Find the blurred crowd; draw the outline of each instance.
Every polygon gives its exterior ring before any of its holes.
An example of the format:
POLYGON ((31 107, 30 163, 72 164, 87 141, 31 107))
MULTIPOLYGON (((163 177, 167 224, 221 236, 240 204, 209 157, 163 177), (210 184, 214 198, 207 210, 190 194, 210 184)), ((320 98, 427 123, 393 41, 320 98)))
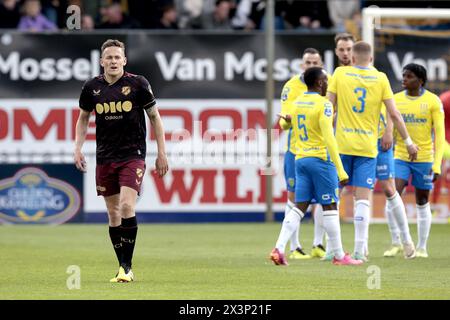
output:
MULTIPOLYGON (((104 29, 194 29, 217 30, 263 30, 266 5, 266 0, 0 0, 0 28, 17 29, 27 31, 39 31, 65 29, 67 19, 69 15, 66 11, 68 6, 75 5, 81 9, 81 29, 85 30, 104 29)), ((361 9, 371 5, 386 7, 423 8, 427 7, 440 8, 448 8, 448 1, 424 1, 388 0, 382 1, 352 0, 275 0, 275 29, 280 30, 303 30, 312 31, 331 30, 339 32, 360 27, 361 19, 361 9)), ((426 24, 421 23, 418 28, 429 29, 449 29, 448 23, 430 19, 426 24)))

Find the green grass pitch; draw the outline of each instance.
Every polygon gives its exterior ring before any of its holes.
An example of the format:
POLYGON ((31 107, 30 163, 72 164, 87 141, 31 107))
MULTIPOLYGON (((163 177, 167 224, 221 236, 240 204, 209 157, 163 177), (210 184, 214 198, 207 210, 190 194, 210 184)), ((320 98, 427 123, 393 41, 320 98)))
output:
MULTIPOLYGON (((141 224, 139 228, 133 267, 136 282, 113 284, 108 281, 117 271, 115 256, 110 242, 107 225, 17 226, 0 226, 0 253, 3 279, 0 288, 0 299, 223 299, 299 300, 304 299, 450 299, 450 225, 432 225, 429 247, 430 258, 406 261, 401 257, 383 259, 382 254, 391 242, 386 225, 371 225, 370 230, 370 261, 362 266, 337 266, 315 259, 307 261, 290 261, 289 267, 273 266, 267 258, 274 245, 280 229, 280 223, 246 224, 141 224), (67 268, 71 265, 78 265, 81 271, 81 289, 68 290, 66 283, 68 277, 67 268), (368 272, 368 266, 378 266, 380 271, 380 289, 369 289, 367 285, 375 274, 368 272)), ((342 227, 344 249, 351 252, 353 243, 353 225, 345 223, 342 227)), ((313 234, 313 225, 309 223, 301 226, 301 240, 305 248, 310 248, 313 234)), ((413 239, 417 238, 416 225, 410 225, 413 239)))

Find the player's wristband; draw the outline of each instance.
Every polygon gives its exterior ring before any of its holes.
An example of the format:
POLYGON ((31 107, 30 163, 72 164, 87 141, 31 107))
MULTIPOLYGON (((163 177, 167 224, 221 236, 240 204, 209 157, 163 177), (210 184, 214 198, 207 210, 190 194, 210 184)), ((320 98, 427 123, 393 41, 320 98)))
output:
POLYGON ((412 139, 408 136, 408 138, 404 139, 404 144, 405 142, 406 146, 411 146, 413 143, 412 139))

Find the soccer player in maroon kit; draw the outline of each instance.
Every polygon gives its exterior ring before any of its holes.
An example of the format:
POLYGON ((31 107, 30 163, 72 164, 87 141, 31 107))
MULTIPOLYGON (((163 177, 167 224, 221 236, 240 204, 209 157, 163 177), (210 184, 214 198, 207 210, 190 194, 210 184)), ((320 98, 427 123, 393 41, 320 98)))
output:
POLYGON ((145 172, 146 138, 145 112, 150 119, 151 127, 155 134, 157 143, 158 153, 155 166, 160 177, 164 176, 168 170, 168 163, 165 151, 164 129, 149 82, 142 76, 128 73, 123 70, 127 61, 125 55, 125 47, 123 43, 117 40, 110 39, 102 44, 100 64, 105 69, 103 74, 86 82, 81 93, 79 103, 81 110, 76 127, 76 135, 74 157, 76 167, 83 172, 87 171, 85 158, 81 150, 86 136, 90 113, 95 110, 96 117, 96 178, 97 194, 105 199, 109 221, 109 234, 119 262, 119 272, 110 282, 129 282, 135 280, 131 269, 133 254, 137 232, 137 221, 135 215, 135 206, 145 172))

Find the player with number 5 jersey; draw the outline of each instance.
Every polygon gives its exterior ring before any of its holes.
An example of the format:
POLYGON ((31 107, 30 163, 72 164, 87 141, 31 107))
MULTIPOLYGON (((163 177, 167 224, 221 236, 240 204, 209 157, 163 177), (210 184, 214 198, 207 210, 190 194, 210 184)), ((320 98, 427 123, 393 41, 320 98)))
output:
POLYGON ((279 115, 289 122, 292 122, 293 134, 297 136, 295 168, 296 183, 295 188, 295 198, 296 206, 292 208, 284 218, 282 227, 275 247, 270 254, 270 259, 277 265, 288 265, 287 261, 284 255, 285 247, 288 240, 295 231, 312 199, 316 199, 323 207, 323 225, 329 237, 329 245, 334 257, 333 263, 337 265, 359 265, 363 261, 353 259, 343 251, 337 206, 338 198, 338 179, 343 184, 347 183, 348 177, 342 165, 332 127, 333 111, 332 104, 324 97, 328 86, 327 73, 321 68, 313 67, 304 72, 304 80, 309 90, 292 102, 291 114, 279 115))
MULTIPOLYGON (((288 192, 288 197, 285 209, 285 216, 295 204, 295 147, 298 137, 292 134, 292 127, 290 122, 286 122, 282 117, 279 122, 281 128, 287 131, 287 145, 284 160, 284 173, 286 184, 286 188, 288 192)), ((293 234, 290 240, 290 244, 291 252, 288 258, 297 259, 309 259, 313 257, 321 257, 325 254, 325 250, 323 246, 323 237, 325 232, 323 228, 314 215, 314 240, 311 255, 306 253, 303 249, 299 239, 300 225, 293 234)), ((304 81, 303 73, 294 75, 283 87, 281 98, 281 114, 289 114, 292 103, 297 97, 307 91, 307 87, 304 81)), ((304 50, 302 57, 302 69, 305 71, 312 67, 322 67, 323 64, 320 52, 313 48, 308 48, 304 50)))

